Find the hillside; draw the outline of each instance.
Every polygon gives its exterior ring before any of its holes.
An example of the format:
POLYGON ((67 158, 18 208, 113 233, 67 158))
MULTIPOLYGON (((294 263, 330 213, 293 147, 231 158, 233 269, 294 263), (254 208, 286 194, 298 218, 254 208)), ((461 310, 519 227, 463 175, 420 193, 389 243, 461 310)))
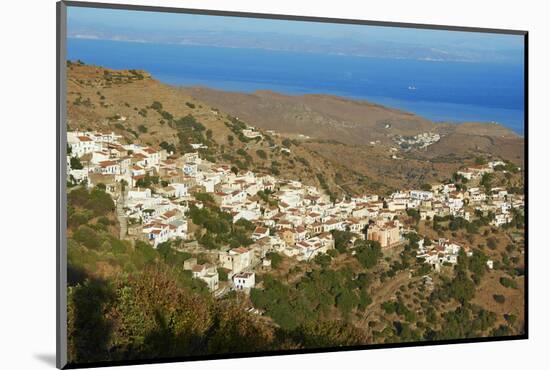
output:
POLYGON ((285 136, 271 136, 264 132, 262 141, 245 138, 241 130, 247 126, 245 121, 210 106, 182 90, 160 83, 143 71, 116 71, 94 66, 70 63, 68 69, 68 129, 73 130, 89 130, 112 131, 123 136, 124 140, 129 143, 136 141, 149 145, 157 146, 162 143, 166 147, 179 152, 192 150, 188 145, 203 142, 209 149, 201 149, 201 154, 215 162, 231 164, 239 169, 271 174, 302 181, 307 184, 325 187, 336 196, 344 192, 334 179, 355 185, 347 190, 352 192, 379 189, 381 185, 364 174, 358 174, 343 165, 321 157, 295 140, 290 140, 285 136))
POLYGON ((228 92, 199 87, 181 89, 194 97, 237 116, 263 129, 272 129, 288 134, 299 134, 318 139, 336 139, 344 144, 355 145, 367 145, 371 142, 379 140, 382 145, 391 145, 395 135, 410 136, 426 132, 440 133, 444 139, 430 147, 428 151, 419 154, 424 158, 434 158, 452 154, 459 157, 465 157, 481 154, 500 157, 520 164, 523 160, 523 138, 504 127, 496 124, 473 123, 453 124, 435 123, 413 114, 364 101, 348 99, 327 95, 312 95, 290 96, 267 91, 258 91, 251 94, 228 92))
POLYGON ((404 135, 411 135, 432 129, 433 124, 427 120, 412 114, 363 101, 358 101, 327 95, 312 95, 290 96, 267 91, 260 91, 250 94, 227 92, 205 88, 194 88, 181 89, 199 99, 239 117, 263 129, 273 129, 285 134, 301 134, 320 139, 336 139, 347 144, 362 145, 374 140, 382 140, 389 144, 391 135, 397 134, 404 135), (390 129, 385 127, 391 125, 390 129))
POLYGON ((346 194, 359 194, 372 191, 383 193, 399 188, 410 188, 448 178, 461 166, 473 163, 478 156, 502 158, 523 165, 524 139, 498 125, 469 123, 460 125, 436 124, 413 114, 366 102, 325 95, 288 96, 262 90, 253 94, 232 93, 203 88, 177 88, 159 82, 144 71, 119 71, 68 62, 68 128, 112 131, 123 136, 126 142, 138 141, 145 144, 156 146, 162 143, 164 147, 179 152, 191 150, 190 144, 204 143, 209 149, 201 149, 201 154, 217 163, 227 163, 241 170, 250 170, 300 180, 307 184, 323 187, 336 197, 346 194), (442 139, 427 148, 403 151, 396 142, 397 137, 409 137, 427 132, 440 134, 442 139), (252 140, 243 136, 242 130, 249 125, 256 127, 263 136, 263 140, 252 140))

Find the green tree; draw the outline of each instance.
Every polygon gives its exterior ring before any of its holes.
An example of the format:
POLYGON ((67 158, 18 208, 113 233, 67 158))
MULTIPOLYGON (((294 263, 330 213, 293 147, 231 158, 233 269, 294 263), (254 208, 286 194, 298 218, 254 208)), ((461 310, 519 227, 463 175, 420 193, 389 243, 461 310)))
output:
POLYGON ((82 169, 84 168, 79 158, 77 157, 71 157, 70 160, 70 165, 71 169, 77 170, 82 169))

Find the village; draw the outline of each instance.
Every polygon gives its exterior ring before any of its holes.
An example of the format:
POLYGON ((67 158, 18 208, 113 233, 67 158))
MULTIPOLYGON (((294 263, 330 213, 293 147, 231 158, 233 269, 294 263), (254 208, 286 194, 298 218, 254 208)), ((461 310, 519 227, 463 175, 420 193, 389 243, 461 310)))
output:
MULTIPOLYGON (((213 163, 202 158, 197 151, 177 156, 165 149, 135 144, 120 144, 121 137, 114 133, 84 132, 69 131, 67 137, 67 180, 70 185, 93 187, 102 184, 116 203, 116 212, 119 219, 121 239, 145 240, 155 248, 171 240, 182 240, 197 251, 204 251, 214 256, 215 263, 201 263, 195 258, 186 259, 182 268, 190 271, 193 277, 203 280, 216 297, 232 289, 247 292, 256 286, 256 273, 271 268, 270 253, 274 252, 301 261, 309 261, 336 247, 332 231, 348 231, 360 238, 378 242, 384 251, 405 243, 404 235, 411 231, 403 221, 411 210, 418 212, 420 220, 432 220, 437 217, 454 216, 469 221, 481 214, 491 216, 491 225, 499 227, 511 222, 514 209, 524 208, 524 195, 510 194, 506 189, 496 187, 490 189, 477 185, 484 174, 491 173, 506 164, 498 160, 461 169, 457 174, 476 186, 457 186, 453 183, 431 185, 431 189, 399 191, 384 197, 373 194, 347 198, 333 202, 323 191, 295 180, 247 171, 235 171, 230 165, 213 163), (190 228, 189 212, 191 208, 202 209, 205 205, 201 194, 213 199, 220 210, 231 215, 233 224, 242 219, 254 225, 251 245, 209 250, 200 246, 190 228), (227 272, 227 283, 220 280, 220 268, 227 272)), ((438 272, 443 265, 456 264, 460 250, 471 256, 470 246, 451 240, 441 238, 428 245, 422 240, 418 241, 417 257, 430 265, 438 272)), ((245 134, 256 137, 262 134, 250 128, 245 134)), ((492 261, 487 261, 487 266, 492 269, 492 261)))
POLYGON ((429 132, 425 132, 414 136, 403 136, 399 135, 394 138, 394 142, 403 150, 408 151, 414 148, 419 149, 427 148, 429 146, 438 142, 441 138, 440 134, 436 133, 429 132))

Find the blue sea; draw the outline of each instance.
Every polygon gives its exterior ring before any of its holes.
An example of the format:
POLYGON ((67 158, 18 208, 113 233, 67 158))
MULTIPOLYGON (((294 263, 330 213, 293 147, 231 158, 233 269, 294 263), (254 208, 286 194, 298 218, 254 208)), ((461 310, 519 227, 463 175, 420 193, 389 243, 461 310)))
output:
POLYGON ((198 85, 231 91, 248 92, 259 90, 269 90, 292 95, 319 93, 361 99, 412 112, 434 121, 457 122, 469 121, 498 122, 523 136, 524 118, 524 87, 523 64, 422 61, 405 59, 387 59, 340 55, 277 51, 273 50, 161 44, 81 39, 69 38, 67 56, 71 60, 80 59, 86 63, 117 69, 142 69, 148 71, 158 80, 173 85, 198 85))

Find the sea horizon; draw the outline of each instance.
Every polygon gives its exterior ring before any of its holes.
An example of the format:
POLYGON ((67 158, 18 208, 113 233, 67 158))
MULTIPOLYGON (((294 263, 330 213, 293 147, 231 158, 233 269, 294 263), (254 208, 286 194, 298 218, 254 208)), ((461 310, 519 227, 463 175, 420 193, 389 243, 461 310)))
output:
POLYGON ((259 49, 212 46, 162 44, 121 41, 68 38, 67 60, 79 59, 86 63, 116 69, 139 69, 147 71, 160 82, 179 87, 202 87, 232 92, 251 93, 261 90, 266 90, 285 95, 323 94, 349 99, 366 101, 409 112, 437 123, 454 123, 473 122, 499 124, 522 136, 524 135, 524 112, 523 77, 511 72, 518 70, 517 65, 505 63, 483 63, 415 60, 327 54, 259 49))

